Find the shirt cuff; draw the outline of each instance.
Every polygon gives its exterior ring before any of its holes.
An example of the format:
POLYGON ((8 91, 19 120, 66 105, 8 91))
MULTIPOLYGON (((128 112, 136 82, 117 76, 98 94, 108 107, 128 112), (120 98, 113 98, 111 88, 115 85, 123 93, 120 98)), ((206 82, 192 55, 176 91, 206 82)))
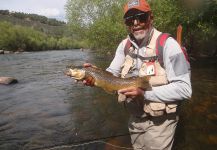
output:
POLYGON ((145 101, 146 100, 153 101, 158 101, 156 97, 154 96, 154 92, 152 91, 145 91, 144 96, 145 101))
POLYGON ((144 98, 147 100, 151 100, 149 101, 154 100, 154 92, 152 91, 145 91, 144 98))

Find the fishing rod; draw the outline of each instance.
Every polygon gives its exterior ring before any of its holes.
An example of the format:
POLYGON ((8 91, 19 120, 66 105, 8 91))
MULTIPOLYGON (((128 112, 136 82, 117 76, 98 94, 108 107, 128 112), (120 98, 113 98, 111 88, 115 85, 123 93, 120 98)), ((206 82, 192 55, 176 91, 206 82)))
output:
POLYGON ((182 25, 180 24, 177 28, 177 35, 176 39, 177 37, 177 41, 181 47, 182 45, 182 25))

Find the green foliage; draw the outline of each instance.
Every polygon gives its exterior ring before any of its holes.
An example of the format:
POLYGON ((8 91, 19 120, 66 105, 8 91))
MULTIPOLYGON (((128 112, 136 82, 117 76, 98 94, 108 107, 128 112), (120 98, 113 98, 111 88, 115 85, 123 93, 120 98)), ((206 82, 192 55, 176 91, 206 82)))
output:
POLYGON ((184 15, 182 22, 184 25, 185 33, 184 31, 186 46, 187 44, 190 49, 191 53, 194 55, 198 55, 202 54, 211 55, 217 51, 216 47, 217 47, 216 43, 217 37, 217 15, 216 17, 217 11, 217 2, 214 0, 209 0, 191 1, 193 0, 187 1, 185 0, 182 4, 182 10, 184 15))
POLYGON ((93 48, 113 51, 116 49, 117 45, 127 34, 124 26, 123 25, 123 21, 122 17, 123 17, 122 11, 120 11, 121 8, 116 4, 112 4, 109 9, 111 11, 109 12, 105 12, 104 15, 98 17, 98 18, 94 23, 89 26, 88 38, 89 42, 93 48))
POLYGON ((12 16, 13 15, 2 15, 0 12, 0 22, 5 21, 9 22, 15 25, 19 25, 33 28, 34 29, 45 33, 46 34, 53 36, 60 36, 60 37, 64 35, 65 33, 65 29, 68 27, 65 24, 56 26, 51 25, 39 22, 40 21, 34 20, 36 21, 32 20, 31 20, 27 18, 22 19, 20 16, 20 18, 12 16))
POLYGON ((76 41, 69 37, 65 37, 57 38, 50 36, 44 33, 40 32, 28 27, 25 27, 17 25, 13 25, 7 22, 0 22, 0 49, 8 50, 13 51, 33 51, 46 50, 63 49, 76 48, 81 47, 80 43, 76 41))
MULTIPOLYGON (((183 43, 192 54, 198 55, 202 53, 211 55, 215 50, 217 46, 216 44, 217 36, 217 4, 216 0, 197 0, 199 1, 191 0, 148 0, 151 6, 152 10, 154 14, 154 26, 161 31, 171 33, 175 38, 176 34, 177 27, 180 23, 183 27, 183 43)), ((118 44, 127 34, 126 30, 123 23, 123 9, 124 3, 128 0, 90 0, 87 4, 86 0, 68 0, 66 6, 68 21, 70 25, 70 29, 74 35, 76 39, 88 41, 88 46, 92 48, 97 49, 111 50, 114 52, 118 44)))
POLYGON ((177 3, 175 0, 153 0, 155 1, 150 1, 150 5, 153 13, 154 15, 154 26, 159 30, 163 32, 167 32, 173 34, 175 33, 176 29, 176 28, 181 22, 180 23, 181 17, 180 19, 181 14, 180 10, 176 7, 177 3))
POLYGON ((68 32, 68 26, 64 22, 58 21, 55 19, 50 19, 43 16, 38 15, 34 14, 29 14, 14 12, 13 13, 6 10, 0 10, 0 49, 8 50, 13 51, 29 51, 50 50, 80 48, 86 45, 86 41, 75 40, 68 32))
POLYGON ((29 20, 36 21, 46 24, 54 26, 58 26, 66 24, 65 22, 56 20, 56 19, 47 18, 47 17, 35 14, 30 14, 19 12, 9 12, 9 10, 0 10, 0 14, 5 15, 11 16, 21 19, 25 19, 29 20))
POLYGON ((214 41, 217 41, 217 15, 216 17, 217 11, 217 2, 214 0, 201 0, 197 1, 193 0, 163 0, 165 1, 159 0, 149 0, 152 9, 154 14, 154 21, 155 27, 164 32, 168 32, 176 36, 176 30, 178 25, 181 24, 183 27, 183 45, 187 47, 187 48, 191 54, 196 55, 204 54, 211 55, 214 53, 217 46, 214 41))
POLYGON ((116 48, 118 43, 127 35, 123 22, 123 14, 122 10, 125 0, 118 0, 120 1, 112 0, 89 0, 87 4, 85 0, 68 0, 66 7, 68 20, 71 28, 70 27, 71 31, 75 34, 77 38, 87 41, 88 47, 96 49, 109 50, 114 52, 116 48))

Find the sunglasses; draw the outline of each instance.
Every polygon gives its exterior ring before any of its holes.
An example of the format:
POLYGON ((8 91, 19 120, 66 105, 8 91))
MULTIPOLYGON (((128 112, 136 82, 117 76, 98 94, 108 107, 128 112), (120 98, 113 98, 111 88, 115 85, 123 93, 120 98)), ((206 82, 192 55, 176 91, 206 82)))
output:
POLYGON ((125 24, 128 26, 133 26, 134 25, 134 21, 136 20, 140 22, 138 23, 146 23, 148 19, 149 15, 149 13, 140 13, 138 14, 124 18, 125 20, 125 24))

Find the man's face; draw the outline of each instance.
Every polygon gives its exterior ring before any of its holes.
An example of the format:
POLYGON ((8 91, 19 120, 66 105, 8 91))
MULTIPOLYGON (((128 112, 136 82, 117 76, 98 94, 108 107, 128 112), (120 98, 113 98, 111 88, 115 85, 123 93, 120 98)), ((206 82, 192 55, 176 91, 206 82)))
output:
POLYGON ((146 12, 146 13, 141 11, 135 10, 130 11, 127 15, 126 17, 125 15, 125 23, 128 28, 128 29, 134 36, 137 40, 141 40, 145 38, 147 36, 150 26, 151 23, 150 12, 146 12))

